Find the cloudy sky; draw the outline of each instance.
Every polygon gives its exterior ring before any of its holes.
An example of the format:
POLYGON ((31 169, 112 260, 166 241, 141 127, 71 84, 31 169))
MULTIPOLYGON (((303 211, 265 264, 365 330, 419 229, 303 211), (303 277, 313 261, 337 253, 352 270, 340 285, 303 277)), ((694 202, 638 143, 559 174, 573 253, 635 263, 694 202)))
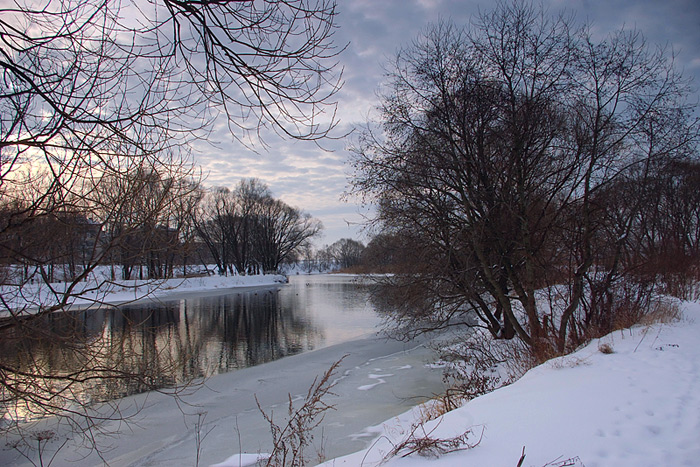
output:
MULTIPOLYGON (((316 241, 318 247, 344 237, 368 240, 360 225, 368 210, 353 202, 342 201, 341 197, 347 186, 349 173, 347 143, 344 139, 322 142, 323 149, 310 142, 288 141, 272 136, 265 138, 268 148, 254 152, 234 142, 223 129, 212 136, 213 145, 197 147, 196 159, 208 176, 204 184, 233 187, 243 177, 258 177, 269 186, 274 195, 320 219, 325 227, 324 236, 316 241)), ((344 86, 338 95, 339 135, 361 125, 372 116, 377 100, 376 93, 383 80, 383 67, 396 53, 398 49, 410 43, 429 23, 447 19, 464 26, 475 13, 492 9, 494 3, 483 0, 338 0, 338 29, 334 37, 337 44, 349 44, 339 58, 344 70, 344 86)), ((553 13, 563 9, 574 14, 577 21, 591 21, 597 33, 604 34, 622 27, 639 29, 650 43, 666 45, 676 52, 678 66, 700 86, 700 0, 541 0, 553 13)))

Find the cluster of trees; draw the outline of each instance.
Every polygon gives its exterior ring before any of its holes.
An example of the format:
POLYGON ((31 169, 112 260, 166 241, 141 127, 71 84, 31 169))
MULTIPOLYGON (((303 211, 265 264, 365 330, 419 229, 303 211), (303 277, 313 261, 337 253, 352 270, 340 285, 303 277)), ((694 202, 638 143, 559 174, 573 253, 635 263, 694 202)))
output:
POLYGON ((194 226, 197 234, 206 246, 217 267, 220 274, 237 273, 241 274, 265 272, 277 272, 282 263, 296 258, 299 253, 309 246, 309 241, 321 231, 322 227, 319 221, 279 200, 273 198, 268 188, 257 179, 248 179, 241 181, 235 189, 217 188, 206 194, 197 209, 194 219, 194 226))
MULTIPOLYGON (((182 164, 145 159, 130 161, 123 174, 103 174, 97 179, 85 177, 70 181, 90 191, 78 191, 69 186, 49 186, 57 183, 50 173, 31 175, 14 174, 15 178, 4 186, 9 189, 0 195, 0 264, 3 270, 2 285, 15 287, 18 294, 26 283, 78 282, 84 280, 100 265, 111 265, 111 275, 107 279, 131 279, 138 269, 138 277, 159 279, 172 276, 175 265, 181 263, 187 229, 201 189, 193 177, 191 168, 186 169, 182 164)), ((56 298, 58 309, 70 301, 71 293, 61 297, 57 290, 56 298)))
POLYGON ((330 245, 326 245, 317 251, 308 250, 301 260, 305 269, 309 271, 328 271, 341 269, 350 270, 362 264, 365 246, 362 242, 348 238, 343 238, 338 240, 330 245))
POLYGON ((326 245, 316 250, 309 245, 305 246, 289 263, 292 267, 298 268, 305 273, 342 271, 356 273, 363 273, 369 271, 365 265, 366 259, 365 254, 366 248, 364 244, 360 241, 348 238, 343 238, 338 240, 330 245, 326 245))
MULTIPOLYGON (((193 238, 188 236, 192 222, 191 215, 199 198, 200 186, 191 178, 183 177, 181 172, 165 175, 152 170, 138 168, 127 177, 119 177, 100 187, 102 201, 115 208, 106 216, 96 218, 90 214, 84 214, 91 226, 84 234, 93 235, 98 241, 84 240, 83 244, 101 256, 99 264, 109 264, 111 268, 111 279, 161 279, 173 276, 175 266, 181 265, 193 238), (116 273, 114 268, 119 268, 120 272, 116 273)), ((76 276, 68 276, 66 280, 73 280, 76 276)))
POLYGON ((84 280, 98 266, 110 266, 110 280, 157 279, 173 277, 176 270, 186 272, 188 264, 200 261, 203 266, 214 262, 220 274, 276 273, 283 262, 294 261, 322 229, 321 223, 310 215, 273 197, 268 187, 256 179, 243 179, 234 190, 223 188, 204 189, 191 178, 164 177, 157 173, 140 168, 128 177, 116 178, 98 188, 104 206, 85 209, 75 206, 69 210, 57 210, 41 216, 31 216, 18 204, 0 206, 0 222, 14 225, 0 233, 0 265, 4 265, 3 285, 28 283, 84 280))
POLYGON ((650 49, 636 31, 618 31, 599 41, 588 27, 576 28, 565 17, 553 17, 526 2, 501 3, 491 12, 481 14, 467 30, 443 23, 434 26, 396 56, 379 108, 381 121, 364 132, 354 150, 354 191, 379 204, 376 223, 390 246, 389 253, 406 273, 391 278, 397 322, 413 331, 470 322, 471 315, 497 338, 518 338, 539 354, 568 351, 595 334, 608 332, 632 314, 642 312, 663 272, 698 277, 698 202, 700 166, 696 158, 700 125, 688 100, 689 88, 663 49, 650 49))

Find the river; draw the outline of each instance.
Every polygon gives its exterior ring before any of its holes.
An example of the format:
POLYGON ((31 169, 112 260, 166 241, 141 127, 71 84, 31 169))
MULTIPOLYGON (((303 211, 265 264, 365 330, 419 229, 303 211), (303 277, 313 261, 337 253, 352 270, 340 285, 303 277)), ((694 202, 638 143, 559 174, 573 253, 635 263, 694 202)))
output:
MULTIPOLYGON (((138 422, 125 432, 120 422, 109 422, 101 428, 107 433, 120 433, 106 438, 111 446, 104 458, 112 465, 189 465, 195 450, 196 432, 208 434, 202 445, 201 465, 220 461, 234 453, 268 451, 270 447, 269 427, 264 421, 257 406, 282 418, 290 394, 295 400, 303 396, 316 377, 324 372, 333 362, 345 357, 337 374, 333 411, 328 412, 315 441, 316 449, 331 458, 363 448, 374 437, 371 427, 408 409, 443 390, 440 371, 427 366, 433 355, 420 341, 403 343, 383 338, 378 333, 382 319, 371 298, 369 284, 354 276, 291 276, 289 284, 218 295, 205 294, 156 303, 132 305, 109 310, 74 315, 84 331, 108 342, 119 342, 120 348, 139 349, 137 361, 119 363, 131 370, 147 363, 163 371, 158 382, 165 388, 194 379, 205 383, 195 392, 178 401, 164 394, 145 392, 143 387, 94 384, 86 389, 94 402, 119 398, 120 411, 138 422)), ((63 448, 52 465, 70 465, 80 448, 63 448)), ((77 465, 98 465, 101 459, 85 451, 77 465)), ((0 456, 0 464, 20 461, 8 450, 0 456)), ((59 435, 71 440, 72 434, 58 427, 59 435)), ((65 370, 69 358, 59 366, 65 370)))

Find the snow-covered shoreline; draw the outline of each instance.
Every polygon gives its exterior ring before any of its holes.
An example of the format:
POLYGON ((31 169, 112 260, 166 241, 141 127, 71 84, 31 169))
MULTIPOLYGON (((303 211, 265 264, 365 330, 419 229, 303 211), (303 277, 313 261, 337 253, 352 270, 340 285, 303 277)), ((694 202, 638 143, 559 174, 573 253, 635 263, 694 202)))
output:
POLYGON ((243 290, 276 286, 287 282, 287 277, 279 274, 267 274, 269 275, 227 276, 221 276, 217 275, 197 277, 168 279, 156 283, 144 281, 137 281, 145 284, 136 284, 136 287, 128 283, 122 290, 114 289, 106 297, 105 303, 116 304, 133 301, 174 299, 211 294, 219 295, 229 290, 243 290), (152 284, 157 285, 154 289, 152 284))
POLYGON ((417 455, 386 457, 391 450, 407 438, 422 414, 418 407, 374 428, 376 437, 368 449, 321 464, 325 466, 457 466, 517 466, 524 451, 524 466, 696 466, 700 466, 700 303, 681 303, 683 318, 677 322, 635 326, 595 340, 573 354, 551 360, 531 370, 513 384, 472 400, 462 407, 426 423, 414 431, 415 438, 450 439, 471 430, 466 441, 476 447, 434 457, 417 455))
MULTIPOLYGON (((268 275, 226 276, 215 275, 157 280, 106 281, 102 278, 78 283, 71 293, 70 307, 74 309, 105 305, 114 305, 149 300, 173 299, 210 294, 220 294, 229 289, 239 290, 260 287, 270 287, 288 282, 286 276, 277 274, 268 275)), ((31 313, 40 306, 45 307, 50 306, 58 301, 66 291, 67 283, 37 284, 25 284, 21 289, 10 286, 0 286, 0 293, 13 309, 31 313)), ((0 315, 8 316, 7 310, 1 310, 0 315)))
MULTIPOLYGON (((700 466, 700 303, 680 302, 681 321, 640 325, 599 338, 576 352, 547 362, 531 370, 515 383, 470 401, 462 407, 415 428, 427 412, 411 396, 430 396, 428 387, 415 393, 425 379, 429 351, 420 343, 405 344, 372 336, 211 378, 180 407, 172 398, 155 392, 124 398, 123 411, 137 410, 137 423, 110 441, 112 445, 107 456, 110 465, 191 465, 198 413, 206 414, 201 465, 242 466, 269 449, 269 428, 261 418, 254 398, 259 398, 265 410, 283 414, 288 395, 301 396, 314 378, 347 353, 339 374, 338 398, 329 402, 339 406, 324 421, 321 443, 331 452, 362 450, 324 462, 323 466, 483 466, 516 466, 524 451, 524 466, 700 466), (468 431, 467 442, 476 446, 434 457, 417 455, 386 457, 412 432, 418 437, 447 440, 468 431), (377 404, 393 401, 396 416, 387 415, 370 424, 366 414, 376 417, 380 414, 377 404), (243 450, 251 455, 236 455, 243 450)), ((196 277, 176 288, 163 287, 149 297, 155 300, 213 293, 232 288, 276 286, 279 276, 196 277)), ((65 448, 53 465, 95 465, 101 462, 93 453, 87 456, 65 448)), ((22 460, 10 450, 0 453, 0 462, 14 465, 22 460)), ((120 293, 116 290, 109 300, 121 300, 120 293)), ((114 433, 121 430, 121 423, 113 422, 114 433)))

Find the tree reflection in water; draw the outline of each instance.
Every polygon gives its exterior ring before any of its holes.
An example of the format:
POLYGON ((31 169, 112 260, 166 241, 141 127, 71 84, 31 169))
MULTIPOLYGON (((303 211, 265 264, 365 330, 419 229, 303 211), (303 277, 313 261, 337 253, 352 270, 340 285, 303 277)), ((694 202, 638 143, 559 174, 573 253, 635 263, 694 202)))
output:
POLYGON ((303 317, 299 320, 289 308, 281 305, 277 289, 198 298, 194 299, 124 306, 112 309, 94 309, 49 315, 45 317, 32 338, 17 339, 12 332, 3 333, 0 340, 0 349, 6 361, 12 361, 24 369, 32 371, 38 369, 57 376, 69 375, 73 369, 90 365, 95 368, 108 368, 124 375, 142 375, 142 378, 102 378, 84 381, 73 388, 82 402, 106 401, 157 388, 168 388, 198 378, 256 365, 313 348, 323 337, 323 332, 303 317), (42 339, 41 328, 57 330, 66 338, 61 341, 42 339), (86 362, 83 356, 100 354, 100 361, 86 362))

